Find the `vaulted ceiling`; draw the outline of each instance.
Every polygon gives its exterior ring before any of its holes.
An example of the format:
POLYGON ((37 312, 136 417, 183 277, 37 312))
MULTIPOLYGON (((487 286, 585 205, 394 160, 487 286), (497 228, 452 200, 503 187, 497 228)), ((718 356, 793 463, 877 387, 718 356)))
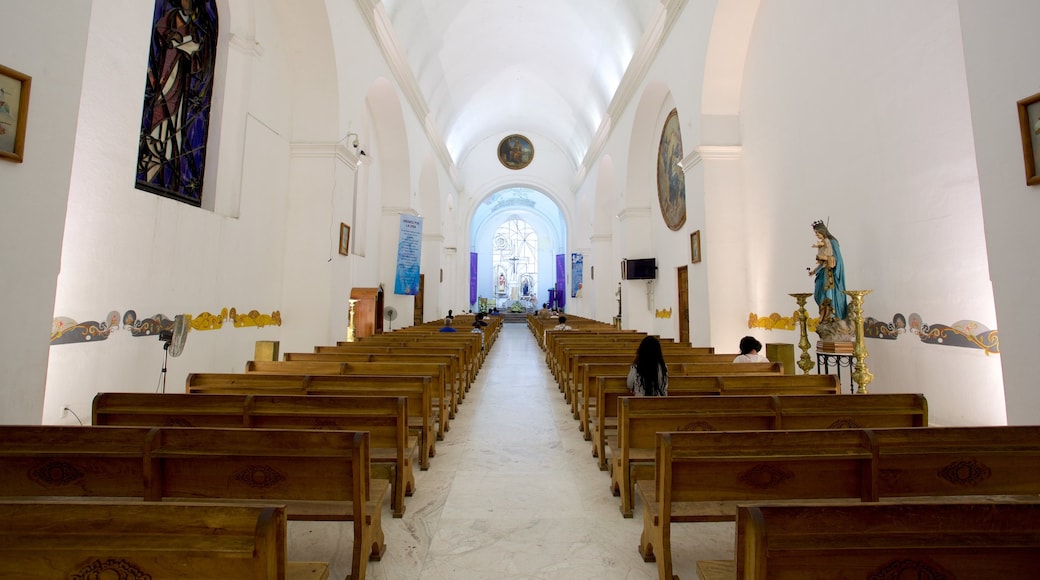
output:
POLYGON ((586 171, 590 153, 602 146, 610 131, 611 117, 621 111, 637 85, 686 0, 381 0, 357 0, 405 93, 451 172, 464 171, 468 155, 483 141, 510 133, 521 133, 552 142, 576 172, 586 171))

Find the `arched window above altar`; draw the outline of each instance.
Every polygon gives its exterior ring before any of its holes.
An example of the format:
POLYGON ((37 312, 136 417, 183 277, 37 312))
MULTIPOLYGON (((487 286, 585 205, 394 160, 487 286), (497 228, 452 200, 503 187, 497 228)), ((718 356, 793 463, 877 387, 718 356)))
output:
POLYGON ((531 301, 537 296, 538 264, 538 235, 532 226, 522 219, 509 219, 501 224, 495 232, 493 239, 492 271, 494 278, 494 291, 496 299, 510 301, 531 301))

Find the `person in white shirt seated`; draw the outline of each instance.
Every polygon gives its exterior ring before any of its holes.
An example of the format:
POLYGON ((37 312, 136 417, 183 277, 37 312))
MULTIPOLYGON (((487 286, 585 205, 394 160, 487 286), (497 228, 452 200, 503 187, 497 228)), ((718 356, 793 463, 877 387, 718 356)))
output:
POLYGON ((567 319, 566 316, 558 316, 558 323, 553 330, 572 330, 572 327, 566 324, 567 319))
POLYGON ((758 353, 762 349, 762 345, 758 340, 751 336, 746 336, 740 340, 740 350, 741 354, 734 359, 734 363, 770 362, 765 356, 758 353))

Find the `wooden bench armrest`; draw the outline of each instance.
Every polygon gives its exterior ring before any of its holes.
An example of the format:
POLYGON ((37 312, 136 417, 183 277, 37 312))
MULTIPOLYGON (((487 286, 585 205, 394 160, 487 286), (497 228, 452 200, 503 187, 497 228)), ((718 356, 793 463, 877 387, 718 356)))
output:
POLYGON ((288 562, 286 569, 286 580, 327 580, 329 576, 329 567, 328 563, 322 562, 288 562))
POLYGON ((702 560, 697 562, 697 570, 700 580, 736 580, 736 562, 731 560, 702 560))

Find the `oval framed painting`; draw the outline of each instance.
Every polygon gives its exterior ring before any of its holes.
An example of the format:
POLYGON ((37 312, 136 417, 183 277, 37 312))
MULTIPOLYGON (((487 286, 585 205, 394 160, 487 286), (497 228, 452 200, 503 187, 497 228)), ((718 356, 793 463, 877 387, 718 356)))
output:
POLYGON ((663 127, 659 146, 657 165, 657 174, 659 205, 665 222, 669 229, 676 231, 682 227, 686 220, 686 206, 684 173, 680 163, 684 157, 680 127, 677 110, 673 109, 669 114, 663 127))
POLYGON ((498 157, 501 163, 506 167, 513 170, 518 170, 527 167, 533 159, 534 154, 534 150, 530 140, 523 136, 518 134, 513 134, 503 138, 498 147, 498 157))

